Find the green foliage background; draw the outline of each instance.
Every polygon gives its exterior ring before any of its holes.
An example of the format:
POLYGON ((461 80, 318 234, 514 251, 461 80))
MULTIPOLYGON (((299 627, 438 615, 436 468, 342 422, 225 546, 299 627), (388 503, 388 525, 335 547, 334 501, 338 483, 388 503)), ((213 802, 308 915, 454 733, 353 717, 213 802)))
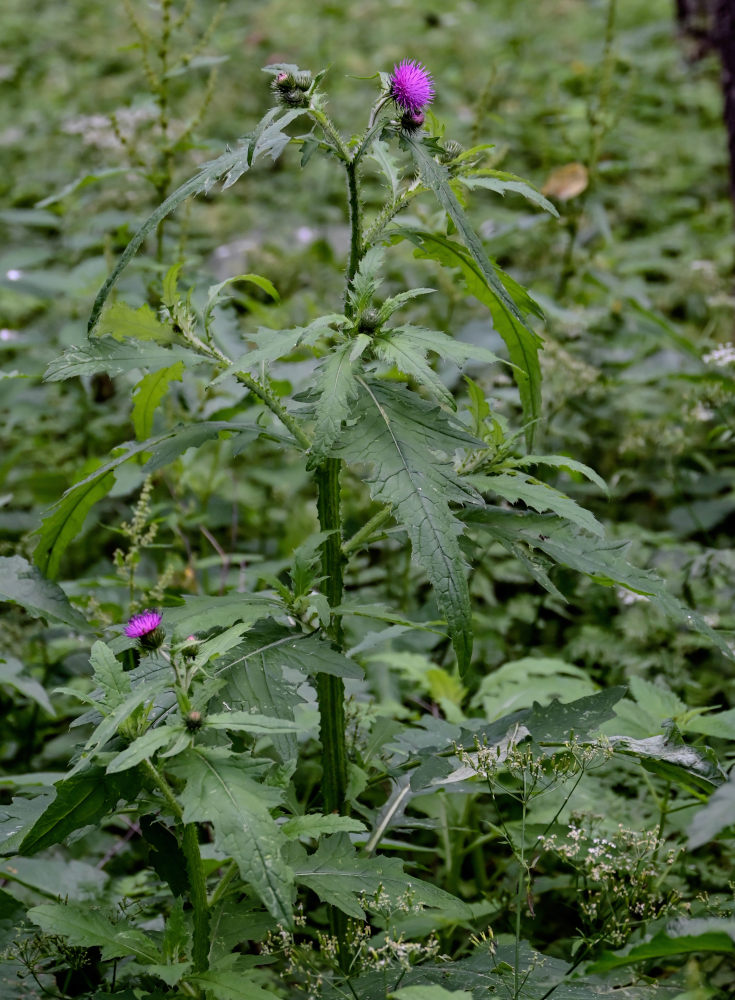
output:
MULTIPOLYGON (((5 0, 0 68, 0 317, 0 409, 2 413, 0 556, 32 558, 42 514, 123 442, 165 432, 182 420, 237 420, 245 393, 226 383, 218 393, 171 370, 149 410, 129 400, 135 374, 43 382, 45 368, 65 350, 83 344, 92 299, 137 227, 164 195, 252 127, 270 101, 262 65, 276 61, 329 69, 330 114, 349 131, 361 127, 375 93, 374 73, 409 55, 430 67, 438 89, 433 114, 464 145, 490 140, 493 165, 544 186, 559 168, 587 163, 588 185, 577 196, 553 199, 562 217, 556 220, 512 192, 467 191, 467 212, 498 263, 530 290, 544 310, 543 399, 533 452, 585 462, 609 483, 609 497, 575 469, 530 464, 523 471, 557 487, 592 513, 637 567, 656 570, 676 599, 693 608, 729 642, 735 622, 733 367, 703 360, 733 336, 733 230, 717 63, 689 61, 668 0, 622 2, 605 60, 606 3, 583 0, 314 3, 195 0, 190 19, 171 35, 165 113, 150 92, 137 35, 123 4, 5 0), (164 112, 173 138, 165 150, 156 123, 164 112), (203 39, 186 66, 176 60, 203 39)), ((606 732, 637 741, 676 731, 693 747, 713 746, 725 775, 734 737, 733 666, 703 633, 684 629, 623 586, 604 586, 561 566, 551 572, 557 595, 544 590, 513 553, 494 536, 470 580, 475 628, 474 666, 461 680, 454 670, 450 642, 432 633, 364 653, 367 679, 356 686, 351 705, 352 753, 367 775, 398 721, 460 726, 478 713, 488 721, 559 697, 565 703, 622 684, 629 689, 606 732)), ((272 442, 214 438, 155 475, 149 492, 142 464, 121 465, 51 574, 96 629, 116 625, 141 606, 245 588, 294 570, 292 554, 318 526, 310 475, 272 442)), ((340 306, 348 239, 341 179, 317 156, 300 172, 295 150, 247 175, 223 194, 189 201, 166 225, 159 257, 154 239, 119 282, 120 299, 140 306, 179 253, 185 260, 179 287, 202 289, 240 273, 267 275, 279 294, 246 282, 228 287, 234 307, 218 313, 223 339, 235 353, 244 329, 301 327, 340 306)), ((80 711, 69 690, 90 693, 89 645, 53 612, 60 595, 49 588, 37 618, 22 611, 7 588, 2 625, 0 764, 5 797, 60 779, 80 735, 68 725, 80 711)), ((690 850, 655 875, 684 900, 693 918, 732 938, 732 781, 713 794, 701 831, 689 826, 710 792, 630 756, 578 791, 573 807, 637 830, 663 829, 671 850, 689 842, 690 850)), ((411 860, 421 876, 473 907, 472 919, 446 917, 442 949, 467 962, 469 932, 490 923, 499 935, 513 930, 510 862, 493 838, 487 806, 468 794, 441 791, 415 798, 392 837, 416 848, 411 860)), ((164 906, 143 875, 144 851, 121 818, 48 855, 4 874, 22 903, 123 898, 149 918, 164 906)), ((663 934, 636 981, 615 977, 615 959, 601 949, 588 974, 642 992, 652 980, 682 1000, 726 997, 735 983, 730 947, 669 947, 666 921, 652 914, 627 943, 644 949, 663 934)), ((502 354, 503 342, 454 275, 417 258, 404 242, 388 256, 387 292, 430 284, 440 292, 414 303, 415 321, 502 354)), ((389 531, 383 545, 360 554, 346 582, 363 603, 384 602, 414 621, 440 618, 424 574, 412 563, 402 535, 389 531)), ((534 877, 535 916, 524 910, 524 937, 554 960, 568 959, 583 891, 562 863, 551 863, 534 877)), ((520 456, 522 422, 517 392, 506 369, 475 364, 466 369, 492 401, 499 441, 520 456)), ((356 482, 348 481, 344 496, 347 536, 376 511, 356 482)), ((308 354, 271 372, 284 393, 312 378, 308 354)), ((70 943, 116 951, 102 917, 70 943)), ((30 980, 14 983, 17 954, 9 952, 3 970, 10 996, 37 996, 30 980)), ((319 770, 313 757, 293 794, 304 804, 314 796, 319 770)), ((426 199, 410 207, 419 228, 436 229, 437 207, 426 199)), ((54 976, 63 996, 91 995, 98 983, 54 976)), ((365 204, 378 207, 383 183, 373 165, 365 174, 365 204)), ((155 28, 156 10, 131 0, 133 16, 155 28)), ((50 910, 36 920, 50 941, 60 931, 50 910)), ((451 391, 466 392, 455 368, 438 370, 451 391)), ((469 972, 450 987, 484 995, 469 972)), ((206 818, 187 785, 191 820, 206 818)), ((75 970, 66 951, 52 960, 75 970)), ((407 933, 427 933, 417 916, 407 933)), ((370 632, 357 621, 355 643, 370 632)))

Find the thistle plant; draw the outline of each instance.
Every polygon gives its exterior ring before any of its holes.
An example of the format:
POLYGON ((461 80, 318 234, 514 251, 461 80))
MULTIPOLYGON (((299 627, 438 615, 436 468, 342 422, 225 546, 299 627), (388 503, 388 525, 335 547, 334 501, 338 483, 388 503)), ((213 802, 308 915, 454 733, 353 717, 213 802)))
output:
MULTIPOLYGON (((634 759, 666 759, 667 774, 716 783, 697 751, 672 763, 669 744, 599 740, 596 735, 625 693, 617 687, 561 705, 527 707, 496 720, 466 718, 460 704, 468 686, 485 668, 473 651, 470 577, 493 544, 512 552, 535 582, 563 602, 549 571, 558 563, 647 597, 730 652, 706 622, 672 599, 658 579, 628 563, 590 512, 528 471, 540 467, 564 468, 605 488, 595 471, 567 456, 533 454, 540 412, 540 310, 529 294, 491 259, 462 206, 470 191, 515 192, 555 216, 555 208, 525 181, 487 166, 485 145, 467 149, 428 128, 436 84, 421 63, 406 59, 377 77, 379 90, 358 131, 345 136, 328 114, 324 77, 290 64, 268 65, 273 105, 251 132, 168 196, 137 231, 94 301, 87 339, 52 362, 46 377, 55 380, 102 372, 133 379, 135 441, 123 444, 63 496, 40 528, 35 571, 56 578, 67 546, 127 461, 153 479, 190 449, 218 439, 232 457, 263 442, 300 464, 316 506, 315 530, 279 566, 235 582, 226 574, 221 594, 166 595, 91 646, 92 687, 81 696, 88 736, 75 753, 70 772, 20 816, 6 849, 27 857, 124 813, 146 847, 165 920, 135 920, 111 890, 104 909, 53 901, 29 909, 29 921, 74 946, 100 947, 107 991, 154 997, 242 1000, 282 996, 278 972, 311 995, 385 998, 403 985, 450 982, 453 975, 485 977, 519 1000, 531 975, 536 996, 549 996, 577 966, 527 955, 521 932, 533 874, 526 814, 546 792, 565 791, 551 828, 584 775, 615 751, 634 759), (275 301, 279 293, 269 277, 251 273, 232 277, 201 294, 185 286, 181 262, 167 269, 154 309, 110 300, 118 279, 150 235, 164 248, 162 222, 189 197, 229 188, 262 160, 276 160, 290 148, 299 152, 302 169, 320 155, 342 173, 350 235, 342 295, 306 324, 285 329, 227 327, 226 296, 236 280, 275 301), (499 828, 518 864, 511 942, 463 955, 476 916, 457 883, 453 894, 379 849, 400 846, 401 823, 418 795, 429 797, 481 777, 491 795, 520 804, 520 829, 501 816, 499 828), (397 638, 420 644, 456 674, 453 722, 427 713, 421 726, 391 726, 365 709, 371 747, 347 738, 346 697, 368 698, 369 649, 397 638), (407 318, 434 289, 404 286, 383 295, 387 260, 397 245, 409 245, 418 261, 446 268, 487 310, 505 357, 407 318), (386 536, 413 560, 419 587, 431 588, 429 611, 414 621, 408 611, 365 601, 358 569, 364 552, 381 553, 386 536), (477 382, 468 379, 468 399, 439 375, 435 361, 508 366, 519 392, 518 426, 510 432, 477 382), (201 378, 218 406, 168 427, 161 404, 173 383, 201 378), (387 180, 383 201, 368 217, 362 187, 370 165, 387 180), (443 217, 433 229, 403 211, 422 196, 432 196, 443 217), (309 377, 285 388, 276 368, 307 357, 309 377), (349 531, 344 499, 356 497, 366 514, 349 531)), ((87 625, 49 580, 43 580, 70 622, 87 625)))

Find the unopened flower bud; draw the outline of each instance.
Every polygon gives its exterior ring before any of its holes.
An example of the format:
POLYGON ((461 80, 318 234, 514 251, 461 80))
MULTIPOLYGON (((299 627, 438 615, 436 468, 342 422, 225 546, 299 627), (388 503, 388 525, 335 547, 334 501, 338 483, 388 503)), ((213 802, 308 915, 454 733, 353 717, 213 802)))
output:
POLYGON ((294 75, 294 82, 296 87, 303 91, 307 91, 311 87, 312 81, 312 76, 311 72, 307 70, 299 71, 294 75))
POLYGON ((408 132, 414 132, 421 128, 425 120, 425 115, 419 111, 408 111, 401 117, 401 127, 408 132))
POLYGON ((450 139, 443 142, 443 149, 444 151, 440 158, 442 162, 448 162, 454 159, 462 153, 464 149, 461 143, 450 139))
POLYGON ((379 311, 372 307, 365 310, 359 318, 357 328, 359 333, 370 334, 374 332, 380 325, 379 316, 379 311))
POLYGON ((181 652, 184 657, 188 659, 194 659, 199 651, 199 646, 194 635, 191 635, 187 637, 185 644, 181 648, 181 652))
POLYGON ((187 730, 192 733, 198 731, 202 725, 202 716, 201 712, 192 709, 185 718, 185 725, 187 730))

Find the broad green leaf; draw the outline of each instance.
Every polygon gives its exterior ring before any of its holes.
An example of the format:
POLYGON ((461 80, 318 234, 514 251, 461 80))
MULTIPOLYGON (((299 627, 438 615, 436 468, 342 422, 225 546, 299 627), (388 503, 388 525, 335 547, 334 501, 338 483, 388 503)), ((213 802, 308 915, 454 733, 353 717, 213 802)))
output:
POLYGON ((25 609, 28 614, 35 618, 41 617, 70 626, 75 629, 85 632, 89 631, 90 627, 82 615, 70 605, 65 593, 56 583, 44 578, 40 570, 21 556, 0 557, 0 600, 16 603, 25 609))
POLYGON ((335 453, 351 463, 366 464, 371 470, 367 479, 373 499, 391 506, 396 520, 407 530, 416 560, 424 568, 435 591, 440 609, 446 617, 461 672, 467 669, 472 654, 471 611, 464 558, 458 540, 463 528, 449 506, 449 502, 479 504, 480 500, 475 491, 458 478, 446 456, 477 443, 459 424, 437 406, 427 402, 405 387, 360 380, 361 389, 353 423, 344 430, 335 453))
MULTIPOLYGON (((346 834, 337 834, 322 839, 316 852, 294 865, 294 876, 297 882, 310 888, 325 902, 331 903, 355 919, 365 920, 364 906, 370 909, 370 898, 380 894, 389 897, 397 908, 404 899, 411 905, 423 905, 441 910, 443 906, 457 907, 457 898, 433 885, 406 874, 401 861, 397 858, 359 856, 346 834)), ((471 909, 466 906, 466 918, 471 916, 471 909)))
POLYGON ((44 376, 45 381, 59 381, 74 377, 104 373, 113 376, 136 369, 157 369, 181 361, 191 365, 209 361, 210 360, 190 350, 176 346, 169 348, 152 342, 146 343, 130 340, 119 342, 110 337, 92 339, 81 345, 68 348, 61 356, 50 362, 44 376))
POLYGON ((731 661, 735 655, 724 638, 712 629, 700 614, 690 609, 668 591, 663 581, 654 572, 637 568, 625 559, 624 553, 627 543, 600 539, 584 534, 554 516, 506 511, 496 508, 487 507, 480 510, 465 512, 464 520, 487 532, 511 550, 519 543, 542 551, 558 564, 568 566, 607 586, 617 585, 646 597, 673 620, 706 636, 731 661))
POLYGON ((510 503, 521 501, 528 507, 541 513, 550 511, 601 538, 604 534, 604 528, 591 512, 579 506, 574 500, 552 487, 521 472, 501 472, 490 475, 472 475, 467 478, 480 493, 490 491, 510 503))
POLYGON ((108 494, 115 482, 114 473, 103 468, 81 483, 67 491, 46 516, 39 531, 39 540, 34 551, 34 559, 40 571, 50 578, 58 576, 62 556, 66 549, 81 530, 88 513, 94 505, 108 494))
POLYGON ((483 677, 471 703, 475 707, 481 707, 484 715, 491 721, 520 708, 530 708, 534 701, 550 701, 555 698, 562 702, 571 701, 595 693, 596 686, 583 670, 560 659, 540 657, 524 657, 518 660, 507 663, 483 677))
POLYGON ((283 129, 303 113, 303 109, 292 109, 277 117, 283 109, 275 108, 267 113, 253 132, 243 138, 235 150, 229 150, 216 159, 203 165, 196 175, 179 187, 152 213, 135 234, 107 280, 98 293, 88 323, 88 332, 93 330, 112 288, 123 271, 150 233, 173 211, 184 201, 192 196, 208 192, 217 181, 224 178, 223 189, 234 183, 252 164, 258 155, 268 155, 274 159, 278 157, 290 140, 283 129))
POLYGON ((469 189, 482 188, 496 192, 504 196, 506 192, 510 192, 519 194, 556 218, 560 215, 553 204, 542 194, 521 178, 511 173, 484 168, 465 175, 459 174, 455 180, 469 189))
POLYGON ((498 362, 508 364, 488 349, 480 345, 475 345, 458 340, 442 332, 410 324, 406 324, 386 331, 385 335, 395 342, 402 344, 408 343, 416 349, 431 352, 460 366, 472 359, 489 364, 498 362))
POLYGON ((94 946, 101 947, 103 959, 107 960, 131 955, 143 964, 162 964, 162 957, 154 942, 144 933, 122 919, 114 922, 101 911, 78 903, 46 903, 28 910, 28 917, 46 933, 63 936, 72 945, 88 948, 94 946))
POLYGON ((356 367, 357 361, 352 354, 354 343, 350 339, 330 353, 319 366, 316 373, 316 380, 311 394, 317 397, 314 411, 315 421, 309 458, 309 467, 312 468, 322 463, 339 437, 343 422, 348 419, 358 395, 358 384, 356 378, 356 367))
POLYGON ((100 336, 108 335, 119 341, 130 339, 141 341, 152 341, 161 345, 171 344, 174 335, 171 326, 161 322, 147 304, 135 309, 123 302, 116 302, 109 307, 100 319, 98 328, 100 336))
POLYGON ((105 776, 104 768, 88 767, 87 769, 55 784, 56 795, 28 830, 17 850, 20 854, 31 855, 62 842, 68 835, 88 825, 95 824, 112 812, 120 799, 131 801, 135 798, 140 786, 139 778, 133 773, 113 778, 105 776))
MULTIPOLYGON (((25 918, 26 907, 9 893, 0 888, 0 953, 4 953, 12 943, 15 936, 15 928, 25 918)), ((0 986, 3 981, 0 977, 0 986)))
POLYGON ((604 952, 602 956, 586 968, 588 973, 605 973, 613 969, 641 962, 695 953, 735 954, 735 943, 731 934, 724 930, 711 930, 700 934, 675 936, 663 931, 658 932, 650 941, 632 947, 624 954, 618 954, 608 951, 604 952))
POLYGON ((146 374, 133 390, 133 401, 132 418, 136 436, 139 442, 151 437, 155 411, 166 393, 171 382, 182 380, 184 368, 184 361, 178 361, 174 365, 146 374))
POLYGON ((0 863, 0 877, 32 889, 45 897, 55 900, 66 898, 80 900, 98 897, 110 877, 107 874, 94 866, 84 862, 67 858, 35 858, 13 857, 0 863))
POLYGON ((218 663, 216 673, 221 676, 223 672, 233 674, 249 661, 260 658, 268 668, 272 665, 287 666, 314 677, 321 672, 340 677, 357 679, 362 678, 363 672, 359 665, 334 648, 329 641, 314 634, 306 635, 278 625, 274 622, 266 622, 251 631, 243 643, 228 652, 218 663))
POLYGON ((259 784, 246 774, 239 760, 219 751, 199 749, 189 751, 177 761, 177 768, 187 783, 179 797, 184 811, 184 822, 213 822, 215 846, 238 863, 241 877, 250 884, 273 916, 286 927, 293 927, 292 906, 293 873, 280 854, 287 839, 270 814, 270 809, 280 797, 280 790, 259 784))
POLYGON ((686 726, 687 731, 728 740, 735 740, 735 708, 708 715, 701 715, 687 721, 686 726))
MULTIPOLYGON (((496 329, 506 344, 520 396, 525 420, 527 421, 526 438, 529 448, 533 440, 534 422, 539 419, 541 411, 541 373, 538 355, 543 340, 524 322, 518 306, 508 307, 505 298, 498 297, 484 270, 467 250, 456 242, 431 233, 403 228, 391 229, 391 235, 409 240, 417 246, 417 255, 435 261, 446 267, 459 269, 463 277, 467 290, 489 309, 496 329)), ((504 289, 506 284, 515 288, 508 276, 504 274, 496 280, 504 289)), ((532 311, 534 304, 521 299, 524 311, 532 311)))
POLYGON ((713 792, 706 805, 695 813, 688 827, 688 849, 693 850, 712 840, 725 829, 735 825, 735 769, 730 774, 728 781, 723 784, 713 792))
POLYGON ((324 835, 339 833, 364 833, 368 829, 360 820, 335 814, 321 815, 312 813, 293 817, 283 824, 282 829, 286 836, 294 839, 303 836, 318 838, 324 835))

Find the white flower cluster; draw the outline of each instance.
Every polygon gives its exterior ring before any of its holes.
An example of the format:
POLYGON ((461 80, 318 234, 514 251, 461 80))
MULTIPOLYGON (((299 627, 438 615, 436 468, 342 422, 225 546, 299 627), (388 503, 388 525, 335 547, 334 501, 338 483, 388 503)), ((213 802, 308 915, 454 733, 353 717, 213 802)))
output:
POLYGON ((717 367, 725 367, 735 364, 735 345, 731 344, 721 344, 703 357, 703 361, 707 364, 717 367))

